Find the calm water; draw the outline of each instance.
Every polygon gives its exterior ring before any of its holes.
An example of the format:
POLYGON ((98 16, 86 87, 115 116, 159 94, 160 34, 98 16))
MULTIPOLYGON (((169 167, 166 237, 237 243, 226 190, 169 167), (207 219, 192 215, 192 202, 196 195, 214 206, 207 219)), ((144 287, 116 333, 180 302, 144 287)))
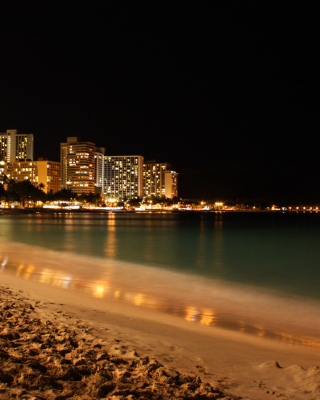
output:
POLYGON ((126 261, 226 280, 272 288, 305 296, 320 297, 320 214, 223 213, 173 214, 58 214, 1 216, 0 221, 0 239, 34 245, 59 251, 65 251, 92 256, 126 261))
MULTIPOLYGON (((310 315, 310 321, 302 322, 305 326, 315 318, 314 310, 306 313, 304 301, 318 301, 320 297, 320 214, 295 213, 230 213, 217 214, 207 213, 163 214, 112 214, 68 213, 0 216, 0 265, 3 271, 7 269, 25 271, 23 276, 67 288, 87 288, 94 296, 104 298, 110 296, 181 316, 186 319, 208 325, 233 326, 240 330, 255 331, 255 319, 265 306, 264 316, 268 318, 268 304, 283 310, 280 318, 292 314, 292 321, 297 319, 296 313, 301 304, 301 316, 310 315), (276 297, 301 299, 294 308, 285 306, 277 307, 276 297), (243 311, 257 301, 257 307, 249 312, 243 311), (261 290, 268 296, 259 300, 261 290)), ((276 337, 277 333, 268 326, 263 326, 263 334, 276 337)))

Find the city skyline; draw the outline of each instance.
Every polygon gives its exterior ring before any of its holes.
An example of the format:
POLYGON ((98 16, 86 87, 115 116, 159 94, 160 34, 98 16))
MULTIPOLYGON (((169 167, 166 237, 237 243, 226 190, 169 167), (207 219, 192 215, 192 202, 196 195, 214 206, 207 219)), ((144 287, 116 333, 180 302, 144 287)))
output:
POLYGON ((32 132, 36 135, 35 158, 44 156, 58 162, 59 146, 68 136, 76 136, 105 147, 108 154, 143 154, 146 160, 154 159, 172 164, 172 168, 179 172, 179 192, 182 197, 229 198, 272 197, 276 199, 305 199, 320 200, 320 191, 315 181, 320 169, 318 160, 319 130, 318 108, 319 96, 317 81, 319 66, 315 43, 317 23, 313 9, 292 4, 264 4, 217 2, 171 2, 169 7, 157 1, 149 4, 125 2, 116 3, 98 3, 92 5, 78 4, 76 11, 71 5, 54 3, 41 5, 35 9, 29 4, 6 4, 0 17, 3 29, 9 33, 0 45, 6 61, 1 66, 0 86, 2 93, 0 119, 2 129, 15 127, 22 132, 32 132))
POLYGON ((125 155, 119 156, 105 155, 105 148, 97 147, 95 143, 81 140, 77 137, 67 137, 65 142, 60 143, 60 161, 56 162, 43 157, 34 160, 33 155, 34 138, 32 134, 20 134, 17 129, 7 129, 5 133, 0 133, 0 184, 4 183, 6 177, 17 182, 28 180, 35 185, 42 185, 45 193, 55 193, 65 188, 78 195, 94 193, 99 195, 103 198, 140 198, 154 196, 158 197, 173 198, 178 196, 178 173, 171 170, 171 165, 167 163, 158 163, 154 160, 147 162, 142 155, 125 155))

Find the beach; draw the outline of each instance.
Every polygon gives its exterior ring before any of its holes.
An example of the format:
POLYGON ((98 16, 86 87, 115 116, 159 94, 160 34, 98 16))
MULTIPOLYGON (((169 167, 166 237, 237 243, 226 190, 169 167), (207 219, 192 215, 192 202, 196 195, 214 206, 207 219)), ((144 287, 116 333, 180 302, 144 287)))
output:
POLYGON ((197 215, 137 216, 36 214, 16 217, 3 217, 0 222, 1 352, 0 399, 86 399, 111 398, 115 399, 238 398, 254 400, 283 399, 320 400, 320 306, 318 286, 319 234, 317 216, 256 215, 204 216, 197 215))
POLYGON ((106 308, 95 298, 84 298, 84 294, 72 293, 61 288, 38 284, 30 280, 24 280, 11 274, 2 273, 1 278, 1 327, 0 331, 1 349, 1 384, 0 389, 1 399, 97 399, 101 398, 120 399, 161 399, 188 398, 203 399, 207 398, 224 399, 320 399, 320 388, 319 349, 311 346, 292 344, 212 327, 191 324, 177 319, 173 316, 110 301, 106 308))
MULTIPOLYGON (((37 301, 26 298, 24 292, 1 286, 0 291, 1 306, 0 329, 0 393, 2 399, 20 398, 25 399, 98 399, 102 398, 119 399, 149 399, 196 398, 229 399, 233 398, 218 390, 207 383, 203 383, 198 376, 178 372, 159 363, 156 359, 138 355, 124 339, 117 339, 111 336, 106 340, 100 331, 76 316, 62 310, 64 305, 52 303, 37 301)), ((108 332, 108 327, 102 328, 108 332)))

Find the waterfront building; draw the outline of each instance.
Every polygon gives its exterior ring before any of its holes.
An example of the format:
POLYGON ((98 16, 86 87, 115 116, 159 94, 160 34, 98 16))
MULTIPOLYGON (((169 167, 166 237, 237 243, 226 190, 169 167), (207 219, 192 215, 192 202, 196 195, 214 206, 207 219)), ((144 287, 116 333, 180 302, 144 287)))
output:
POLYGON ((40 158, 38 161, 25 161, 11 162, 5 163, 4 173, 9 179, 13 179, 17 182, 25 180, 29 180, 32 184, 36 186, 42 183, 44 186, 43 191, 46 193, 54 193, 60 190, 60 163, 58 162, 45 160, 40 158))
POLYGON ((105 162, 105 174, 103 191, 108 198, 122 198, 126 197, 128 198, 143 197, 143 157, 139 155, 126 155, 124 156, 105 156, 104 160, 105 162))
POLYGON ((12 130, 8 130, 4 133, 0 133, 0 161, 8 162, 23 161, 33 161, 33 153, 34 145, 33 134, 20 134, 17 130, 13 129, 12 130))
POLYGON ((5 161, 0 161, 0 183, 3 184, 4 184, 4 180, 2 179, 4 179, 5 169, 5 165, 6 165, 5 161))
POLYGON ((95 143, 78 141, 78 137, 68 137, 66 142, 60 144, 61 177, 61 188, 69 189, 76 194, 89 193, 95 193, 95 162, 96 148, 95 143))
POLYGON ((104 164, 104 160, 105 148, 96 148, 95 159, 95 186, 98 188, 103 188, 105 171, 104 164))
POLYGON ((170 164, 166 163, 158 163, 154 160, 143 163, 143 178, 144 196, 154 196, 158 197, 165 196, 165 174, 167 170, 171 168, 170 164))
POLYGON ((178 173, 174 171, 168 170, 165 173, 165 197, 168 198, 178 197, 178 173))

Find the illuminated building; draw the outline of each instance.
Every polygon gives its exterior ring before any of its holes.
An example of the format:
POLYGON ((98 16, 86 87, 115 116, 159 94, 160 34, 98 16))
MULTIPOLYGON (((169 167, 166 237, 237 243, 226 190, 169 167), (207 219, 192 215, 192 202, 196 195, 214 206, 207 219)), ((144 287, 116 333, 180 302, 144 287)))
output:
POLYGON ((54 193, 60 190, 60 163, 58 162, 51 161, 40 159, 37 161, 26 161, 10 162, 6 163, 5 168, 5 173, 9 179, 13 179, 17 182, 25 180, 29 180, 32 184, 37 185, 42 183, 44 186, 43 190, 46 194, 50 192, 54 193))
POLYGON ((143 157, 138 155, 129 155, 127 156, 105 156, 105 173, 104 192, 107 197, 118 198, 128 197, 126 198, 143 197, 143 157))
POLYGON ((76 194, 89 193, 93 193, 95 190, 95 163, 96 147, 94 143, 90 142, 80 142, 77 137, 68 137, 66 143, 61 143, 60 146, 61 174, 61 188, 69 189, 76 194))
POLYGON ((4 182, 3 183, 3 179, 5 172, 5 164, 7 164, 3 161, 0 161, 0 183, 3 184, 4 182))
POLYGON ((160 197, 166 195, 165 190, 165 174, 167 170, 171 168, 170 164, 164 163, 157 163, 154 161, 149 161, 144 163, 143 168, 143 178, 144 196, 155 196, 160 197))
POLYGON ((178 195, 178 173, 174 171, 168 170, 165 173, 165 197, 170 198, 177 197, 178 195))
POLYGON ((96 148, 95 159, 95 186, 101 188, 103 187, 104 179, 104 175, 105 171, 104 166, 104 158, 105 148, 96 148))
POLYGON ((7 130, 6 133, 0 133, 0 161, 8 162, 23 161, 33 161, 33 145, 34 147, 33 138, 33 134, 19 134, 17 130, 7 130))

